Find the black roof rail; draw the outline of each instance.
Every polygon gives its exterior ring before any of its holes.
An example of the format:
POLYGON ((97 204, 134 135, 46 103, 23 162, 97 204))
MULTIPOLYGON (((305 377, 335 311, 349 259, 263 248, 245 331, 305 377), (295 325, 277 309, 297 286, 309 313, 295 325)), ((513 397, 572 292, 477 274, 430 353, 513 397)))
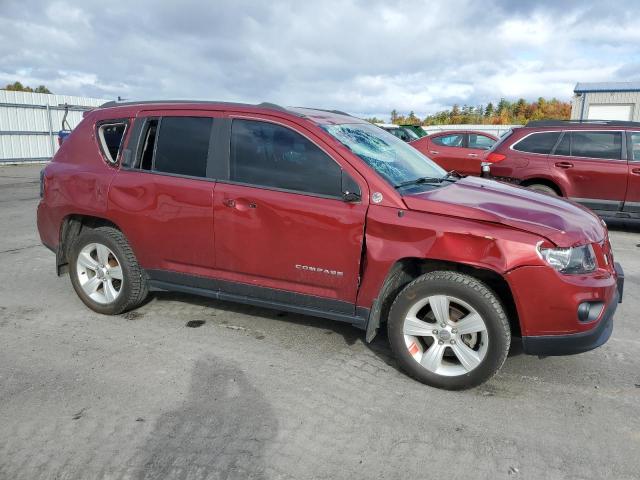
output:
POLYGON ((305 107, 294 107, 292 108, 296 108, 304 110, 310 110, 324 112, 347 116, 352 117, 352 115, 343 111, 337 110, 323 109, 319 108, 305 107))
POLYGON ((609 120, 603 120, 589 119, 587 120, 544 120, 530 121, 524 126, 529 127, 548 127, 559 126, 559 127, 578 124, 593 125, 620 126, 640 127, 640 122, 609 120))
POLYGON ((267 108, 272 110, 276 110, 289 113, 298 116, 302 116, 301 114, 276 104, 267 102, 263 102, 259 104, 252 104, 236 102, 197 100, 146 100, 142 101, 125 101, 127 102, 110 101, 103 104, 98 108, 108 108, 122 106, 144 105, 159 104, 200 104, 221 105, 233 107, 252 107, 267 108))

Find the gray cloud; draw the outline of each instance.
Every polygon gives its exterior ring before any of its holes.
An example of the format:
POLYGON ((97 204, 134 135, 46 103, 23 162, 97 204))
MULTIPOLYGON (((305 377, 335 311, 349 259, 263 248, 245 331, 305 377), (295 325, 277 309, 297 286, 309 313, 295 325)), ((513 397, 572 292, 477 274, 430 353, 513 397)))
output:
POLYGON ((242 0, 233 2, 89 1, 81 2, 0 0, 0 83, 18 80, 31 85, 47 84, 54 92, 110 98, 193 98, 256 102, 262 101, 340 109, 363 115, 386 115, 392 109, 424 115, 455 103, 475 105, 500 98, 570 97, 576 81, 629 80, 629 75, 638 78, 640 34, 636 26, 637 3, 617 2, 614 10, 609 2, 557 2, 463 1, 431 2, 370 0, 305 2, 291 0, 258 2, 242 0))

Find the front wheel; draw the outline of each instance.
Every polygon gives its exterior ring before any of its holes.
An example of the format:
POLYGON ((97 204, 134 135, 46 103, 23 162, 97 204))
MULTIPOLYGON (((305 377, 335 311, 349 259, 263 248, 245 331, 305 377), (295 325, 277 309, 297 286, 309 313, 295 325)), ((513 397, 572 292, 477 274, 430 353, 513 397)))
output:
POLYGON ((502 366, 507 356, 510 343, 510 327, 502 306, 495 294, 482 282, 471 276, 452 271, 436 271, 425 274, 413 281, 400 292, 391 307, 388 323, 388 334, 391 347, 404 370, 411 376, 424 383, 435 387, 454 390, 474 387, 491 378, 502 366))

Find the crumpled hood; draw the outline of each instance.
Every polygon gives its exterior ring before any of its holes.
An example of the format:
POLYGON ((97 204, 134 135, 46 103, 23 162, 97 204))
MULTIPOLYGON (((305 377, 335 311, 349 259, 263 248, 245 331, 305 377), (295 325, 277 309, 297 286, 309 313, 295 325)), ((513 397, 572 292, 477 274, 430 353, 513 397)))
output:
POLYGON ((572 202, 532 191, 527 189, 476 177, 466 177, 453 184, 422 193, 404 196, 404 200, 409 209, 414 210, 502 224, 542 236, 550 240, 560 247, 567 247, 587 243, 601 242, 605 235, 605 227, 597 216, 585 208, 572 202))

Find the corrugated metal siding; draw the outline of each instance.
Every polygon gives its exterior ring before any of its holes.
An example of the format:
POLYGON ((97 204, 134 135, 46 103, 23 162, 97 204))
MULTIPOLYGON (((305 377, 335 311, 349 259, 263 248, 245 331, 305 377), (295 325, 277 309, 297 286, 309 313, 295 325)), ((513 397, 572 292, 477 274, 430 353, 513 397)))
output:
POLYGON ((640 122, 640 92, 587 92, 578 96, 574 96, 572 103, 571 119, 575 120, 579 119, 583 111, 583 118, 586 119, 588 114, 589 105, 600 105, 605 104, 609 105, 622 104, 633 104, 633 112, 632 121, 636 121, 640 122), (584 111, 583 108, 583 101, 584 103, 584 111))
MULTIPOLYGON (((61 127, 64 110, 60 105, 66 104, 89 108, 98 106, 108 100, 102 99, 62 95, 40 94, 35 93, 0 90, 0 162, 41 160, 50 158, 57 150, 57 134, 61 127)), ((67 120, 73 129, 82 119, 82 111, 70 109, 67 120)))

